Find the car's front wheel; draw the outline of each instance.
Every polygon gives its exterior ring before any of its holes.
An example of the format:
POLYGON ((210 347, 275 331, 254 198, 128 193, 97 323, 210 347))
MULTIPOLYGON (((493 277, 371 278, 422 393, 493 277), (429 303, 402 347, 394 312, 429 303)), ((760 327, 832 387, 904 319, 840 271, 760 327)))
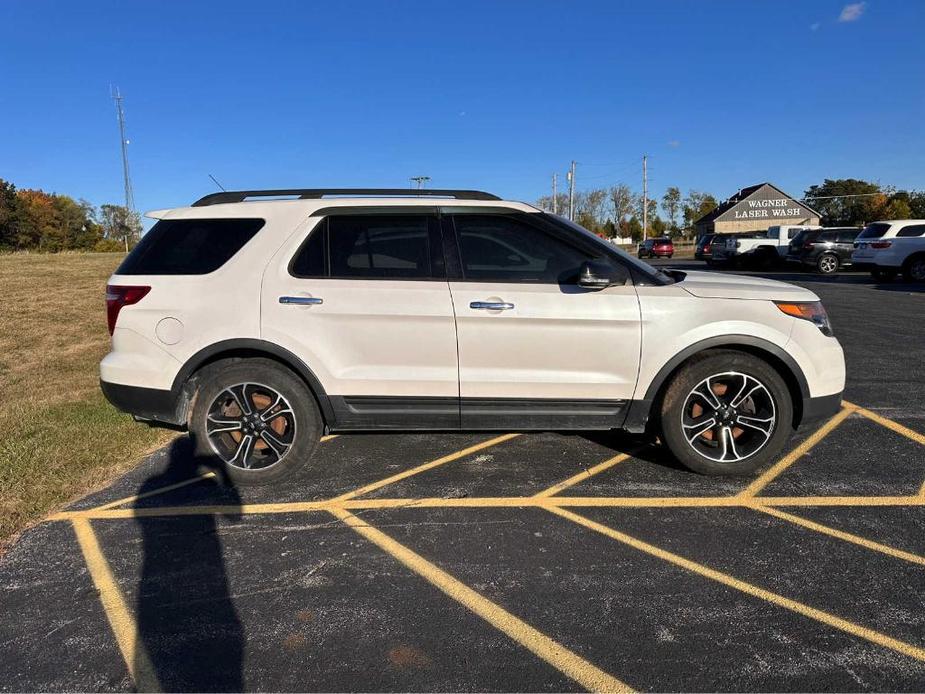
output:
POLYGON ((201 373, 189 423, 190 432, 195 442, 197 455, 213 458, 221 465, 230 481, 237 484, 264 484, 277 481, 287 476, 309 461, 319 441, 322 431, 322 420, 313 397, 303 382, 289 369, 269 359, 222 360, 209 366, 201 373))
POLYGON ((661 432, 666 445, 678 460, 690 469, 705 474, 739 475, 748 473, 768 463, 778 455, 792 433, 793 406, 788 388, 778 372, 765 361, 750 354, 729 350, 713 350, 694 357, 679 370, 665 392, 660 411, 661 432))

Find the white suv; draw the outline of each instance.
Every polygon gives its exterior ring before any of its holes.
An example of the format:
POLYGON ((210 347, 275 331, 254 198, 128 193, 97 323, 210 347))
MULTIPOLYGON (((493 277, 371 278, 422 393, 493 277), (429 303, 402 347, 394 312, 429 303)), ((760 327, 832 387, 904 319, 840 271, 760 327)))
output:
POLYGON ((876 281, 892 281, 900 271, 907 282, 925 282, 925 220, 893 220, 872 223, 866 226, 854 242, 855 251, 852 255, 852 263, 856 269, 869 269, 876 281))
POLYGON ((102 389, 111 402, 141 420, 189 429, 201 453, 221 459, 234 482, 265 482, 279 478, 308 462, 322 433, 361 431, 623 430, 657 433, 680 462, 702 473, 744 473, 777 456, 796 425, 833 414, 839 409, 845 374, 843 354, 817 296, 805 289, 774 281, 701 272, 659 271, 617 249, 577 225, 524 204, 475 191, 338 190, 230 191, 210 195, 187 207, 148 213, 159 220, 113 275, 106 292, 113 350, 101 362, 102 389))

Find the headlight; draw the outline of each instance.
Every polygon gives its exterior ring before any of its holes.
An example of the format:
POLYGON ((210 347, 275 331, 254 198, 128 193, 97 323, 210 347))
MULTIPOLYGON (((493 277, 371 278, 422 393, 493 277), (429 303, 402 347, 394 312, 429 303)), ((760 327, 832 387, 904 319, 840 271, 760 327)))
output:
POLYGON ((776 301, 774 302, 781 311, 794 317, 810 321, 816 325, 825 336, 833 336, 833 331, 826 312, 821 302, 780 302, 776 301))

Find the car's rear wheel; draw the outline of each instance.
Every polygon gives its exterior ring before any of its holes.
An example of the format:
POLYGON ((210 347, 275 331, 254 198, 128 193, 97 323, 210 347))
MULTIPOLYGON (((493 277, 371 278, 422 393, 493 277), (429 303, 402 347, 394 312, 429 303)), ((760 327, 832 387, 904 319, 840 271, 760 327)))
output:
POLYGON ((223 360, 207 367, 201 375, 193 406, 189 424, 198 455, 211 457, 221 465, 230 481, 237 484, 264 484, 277 481, 293 473, 311 458, 322 432, 322 421, 313 397, 301 380, 284 366, 267 359, 223 360))
POLYGON ((664 442, 677 459, 690 469, 705 474, 739 475, 748 473, 769 462, 777 456, 792 433, 793 406, 788 388, 779 373, 767 362, 750 354, 729 350, 713 350, 691 358, 674 377, 666 391, 661 406, 661 429, 664 442))
POLYGON ((925 254, 913 255, 904 263, 902 272, 904 280, 908 282, 925 282, 925 254))
POLYGON ((830 253, 827 253, 820 255, 816 262, 816 270, 821 274, 833 274, 837 272, 840 264, 837 256, 830 253))
POLYGON ((886 269, 876 268, 871 271, 871 275, 874 281, 878 282, 887 283, 892 282, 896 277, 898 273, 894 270, 888 270, 886 269))

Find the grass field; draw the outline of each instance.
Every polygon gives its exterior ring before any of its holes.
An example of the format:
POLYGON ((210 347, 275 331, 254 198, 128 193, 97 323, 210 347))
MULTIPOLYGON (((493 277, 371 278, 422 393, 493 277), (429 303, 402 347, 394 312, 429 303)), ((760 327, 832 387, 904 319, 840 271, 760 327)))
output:
POLYGON ((137 462, 145 452, 167 441, 172 434, 134 423, 128 415, 118 413, 101 395, 98 384, 98 362, 108 350, 104 295, 106 280, 121 260, 122 254, 0 255, 0 480, 0 550, 15 532, 46 515, 49 511, 99 485, 137 462))

